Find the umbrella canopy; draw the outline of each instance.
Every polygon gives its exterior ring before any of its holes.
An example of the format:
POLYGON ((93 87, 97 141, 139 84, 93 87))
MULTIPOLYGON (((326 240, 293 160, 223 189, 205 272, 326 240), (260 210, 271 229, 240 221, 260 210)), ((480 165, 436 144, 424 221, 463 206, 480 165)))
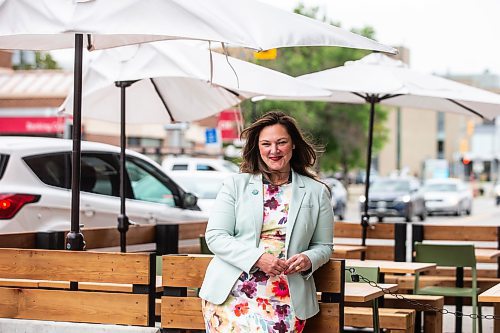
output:
MULTIPOLYGON (((305 98, 328 96, 329 91, 313 87, 293 77, 256 65, 196 47, 188 45, 183 41, 170 41, 128 46, 103 51, 90 64, 83 78, 83 98, 85 102, 82 109, 82 116, 90 118, 121 123, 120 188, 120 213, 118 217, 122 252, 126 252, 126 235, 128 220, 126 213, 125 182, 125 150, 126 142, 125 123, 167 123, 175 121, 191 121, 205 118, 232 106, 247 98, 259 95, 266 95, 272 98, 296 97, 305 98)), ((61 108, 67 113, 71 113, 72 95, 69 95, 61 108)))
POLYGON ((500 95, 436 76, 417 72, 410 69, 404 63, 390 58, 382 54, 373 53, 357 61, 349 61, 343 66, 305 75, 298 77, 303 81, 331 91, 332 95, 326 98, 311 99, 344 103, 371 103, 367 158, 364 212, 362 216, 363 233, 362 238, 362 244, 365 245, 367 227, 369 220, 368 211, 374 116, 375 104, 425 109, 469 115, 474 114, 481 117, 491 119, 500 114, 500 95))
POLYGON ((481 117, 491 119, 500 114, 500 96, 496 94, 437 76, 418 72, 411 69, 401 61, 393 59, 379 53, 373 53, 357 61, 350 61, 342 66, 298 77, 305 82, 332 91, 332 95, 322 100, 346 103, 364 104, 369 96, 374 96, 379 100, 379 104, 392 106, 407 107, 440 111, 469 115, 473 113, 481 117))
POLYGON ((84 248, 84 241, 79 226, 80 201, 81 109, 82 54, 84 45, 90 50, 169 39, 191 39, 222 42, 238 46, 242 46, 259 50, 287 46, 342 46, 378 50, 386 52, 395 53, 394 49, 340 29, 299 15, 293 14, 250 0, 72 0, 0 0, 0 49, 46 50, 75 47, 74 86, 73 148, 72 155, 72 194, 71 229, 68 234, 66 248, 80 250, 84 248))
POLYGON ((84 45, 89 49, 101 49, 124 45, 168 39, 191 39, 222 42, 259 50, 291 46, 339 46, 375 50, 392 53, 397 53, 394 49, 350 32, 295 13, 287 12, 272 6, 253 0, 77 0, 2 0, 0 4, 0 47, 10 49, 49 50, 74 47, 74 32, 86 34, 84 45))
MULTIPOLYGON (((120 91, 114 83, 118 81, 138 81, 127 87, 126 124, 167 123, 174 121, 191 121, 206 118, 249 98, 260 95, 265 95, 272 99, 301 98, 317 98, 330 96, 330 91, 312 86, 297 79, 270 69, 187 44, 182 41, 170 41, 128 46, 103 51, 91 61, 84 74, 82 90, 84 102, 82 106, 82 117, 120 123, 120 91)), ((72 113, 72 94, 71 93, 60 108, 66 113, 72 113)))

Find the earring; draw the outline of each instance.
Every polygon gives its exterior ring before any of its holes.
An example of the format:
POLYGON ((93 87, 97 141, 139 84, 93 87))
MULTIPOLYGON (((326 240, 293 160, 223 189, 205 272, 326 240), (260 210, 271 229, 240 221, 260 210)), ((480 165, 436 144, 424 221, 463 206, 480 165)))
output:
POLYGON ((292 149, 295 149, 295 145, 294 146, 293 144, 292 149))

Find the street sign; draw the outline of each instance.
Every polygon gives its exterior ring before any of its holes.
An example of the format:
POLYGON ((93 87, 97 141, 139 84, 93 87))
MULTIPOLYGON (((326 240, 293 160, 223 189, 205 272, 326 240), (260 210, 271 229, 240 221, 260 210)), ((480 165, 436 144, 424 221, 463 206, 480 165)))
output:
POLYGON ((206 144, 213 144, 217 143, 217 132, 216 128, 207 128, 205 131, 205 140, 206 144))
POLYGON ((254 57, 255 59, 264 60, 272 60, 276 59, 277 55, 277 49, 269 49, 271 50, 267 50, 258 52, 254 52, 254 57))

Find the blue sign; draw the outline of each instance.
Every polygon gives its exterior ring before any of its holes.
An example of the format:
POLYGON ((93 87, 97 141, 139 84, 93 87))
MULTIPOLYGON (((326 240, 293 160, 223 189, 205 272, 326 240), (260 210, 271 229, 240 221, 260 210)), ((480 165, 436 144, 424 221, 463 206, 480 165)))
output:
POLYGON ((216 128, 207 128, 205 132, 206 144, 212 144, 217 143, 217 133, 216 128))

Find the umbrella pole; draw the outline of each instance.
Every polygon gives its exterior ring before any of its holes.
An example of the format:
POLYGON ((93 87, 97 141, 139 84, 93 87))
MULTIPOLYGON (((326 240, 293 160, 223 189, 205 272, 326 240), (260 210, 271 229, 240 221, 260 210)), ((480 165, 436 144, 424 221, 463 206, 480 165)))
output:
POLYGON ((80 231, 79 217, 80 211, 80 183, 81 177, 80 173, 81 161, 81 112, 82 78, 83 37, 83 34, 75 34, 75 51, 74 74, 73 122, 72 137, 73 142, 72 157, 72 179, 71 188, 72 192, 71 211, 71 228, 66 237, 66 249, 76 251, 84 250, 85 244, 83 235, 80 231))
POLYGON ((129 228, 129 220, 126 214, 126 204, 125 183, 126 161, 126 155, 125 151, 126 147, 126 118, 125 120, 126 112, 126 88, 136 81, 118 81, 114 84, 121 89, 121 110, 120 133, 120 187, 119 191, 120 197, 120 213, 117 218, 118 224, 118 230, 120 234, 120 251, 124 254, 126 251, 126 234, 129 228))
POLYGON ((365 199, 363 212, 361 221, 362 229, 362 246, 366 245, 367 230, 369 225, 369 217, 368 213, 369 197, 370 177, 371 165, 372 154, 373 134, 374 123, 375 109, 375 105, 378 101, 378 97, 374 95, 367 96, 367 100, 370 104, 369 134, 368 139, 367 162, 366 169, 365 192, 365 199))

